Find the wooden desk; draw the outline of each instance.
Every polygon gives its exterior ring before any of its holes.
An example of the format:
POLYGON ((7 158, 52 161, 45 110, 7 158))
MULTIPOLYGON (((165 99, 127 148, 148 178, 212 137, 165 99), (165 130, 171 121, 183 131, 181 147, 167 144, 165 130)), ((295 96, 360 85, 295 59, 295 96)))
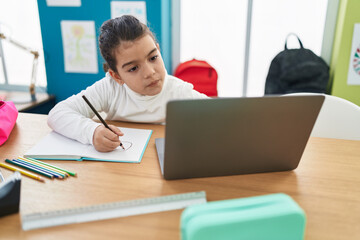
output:
MULTIPOLYGON (((58 161, 56 165, 78 172, 78 177, 65 180, 47 180, 44 184, 26 177, 22 177, 21 203, 20 210, 22 214, 118 201, 205 190, 208 201, 212 201, 261 195, 281 192, 290 195, 305 211, 307 216, 306 239, 360 239, 360 141, 351 141, 315 138, 310 140, 299 166, 295 171, 195 179, 164 181, 161 176, 155 148, 154 139, 164 135, 164 126, 140 124, 115 123, 119 126, 153 129, 153 134, 140 164, 126 163, 58 161)), ((0 239, 167 239, 180 239, 179 227, 181 210, 100 221, 77 224, 27 231, 21 229, 20 215, 16 214, 0 218, 0 239)), ((0 149, 1 162, 5 158, 13 158, 23 154, 50 131, 46 123, 47 116, 20 113, 17 123, 8 141, 0 149)), ((12 173, 2 168, 5 178, 12 173)))

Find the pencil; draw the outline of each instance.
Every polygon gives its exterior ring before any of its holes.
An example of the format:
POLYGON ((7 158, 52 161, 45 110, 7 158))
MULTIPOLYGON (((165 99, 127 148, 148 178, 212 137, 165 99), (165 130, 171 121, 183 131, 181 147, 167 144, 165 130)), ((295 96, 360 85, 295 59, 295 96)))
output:
POLYGON ((68 177, 69 175, 69 174, 63 171, 53 168, 49 166, 47 166, 43 164, 38 163, 29 159, 24 158, 22 157, 18 157, 18 159, 26 162, 30 164, 35 165, 41 168, 43 168, 52 172, 58 173, 59 174, 64 178, 68 177))
POLYGON ((27 171, 21 169, 13 166, 7 165, 9 164, 1 163, 0 161, 0 166, 7 169, 14 171, 17 171, 21 173, 21 174, 31 178, 39 181, 44 182, 44 178, 41 177, 37 175, 27 171))
MULTIPOLYGON (((103 124, 106 128, 110 130, 116 134, 107 124, 102 118, 100 115, 92 105, 86 97, 85 95, 82 95, 82 97, 92 110, 99 119, 103 124)), ((125 151, 125 149, 122 143, 121 142, 120 140, 120 145, 125 151)))
POLYGON ((25 161, 20 159, 14 159, 11 161, 22 164, 29 167, 33 168, 37 170, 39 170, 54 176, 56 178, 64 179, 65 177, 65 175, 55 172, 52 171, 36 165, 25 161))
POLYGON ((24 164, 12 161, 13 160, 6 159, 5 162, 18 166, 36 173, 40 174, 49 178, 53 179, 54 177, 53 175, 43 171, 36 169, 32 167, 27 166, 24 164))
POLYGON ((26 159, 33 161, 37 163, 51 167, 67 173, 72 176, 76 176, 77 174, 77 173, 69 171, 65 169, 63 169, 59 167, 43 162, 32 158, 27 157, 26 159))

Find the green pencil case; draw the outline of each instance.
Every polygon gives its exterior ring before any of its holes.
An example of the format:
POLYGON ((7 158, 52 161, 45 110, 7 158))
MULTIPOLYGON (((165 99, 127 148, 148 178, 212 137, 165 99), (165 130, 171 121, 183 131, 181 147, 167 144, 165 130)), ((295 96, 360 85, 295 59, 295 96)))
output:
POLYGON ((296 240, 304 238, 305 224, 306 220, 305 213, 291 197, 285 194, 280 193, 278 194, 273 194, 253 197, 227 200, 210 202, 205 204, 193 205, 186 208, 181 215, 181 240, 227 240, 231 239, 242 240, 261 240, 265 239, 288 240, 296 240))

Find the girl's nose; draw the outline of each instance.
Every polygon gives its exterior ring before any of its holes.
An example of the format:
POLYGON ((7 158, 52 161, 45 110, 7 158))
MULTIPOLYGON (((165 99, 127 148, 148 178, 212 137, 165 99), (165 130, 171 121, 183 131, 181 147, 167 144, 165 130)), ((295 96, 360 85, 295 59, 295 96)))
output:
POLYGON ((144 78, 148 78, 155 74, 156 71, 155 70, 150 64, 146 64, 144 68, 144 78))

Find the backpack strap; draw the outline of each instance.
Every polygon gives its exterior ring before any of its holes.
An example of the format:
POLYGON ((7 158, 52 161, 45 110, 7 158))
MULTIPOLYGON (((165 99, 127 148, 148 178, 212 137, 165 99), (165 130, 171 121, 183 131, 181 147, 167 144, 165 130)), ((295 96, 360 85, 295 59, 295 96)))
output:
POLYGON ((288 50, 287 45, 287 41, 289 37, 289 36, 293 35, 296 36, 299 42, 300 48, 303 49, 304 48, 302 43, 298 36, 294 33, 289 33, 286 38, 285 45, 285 50, 288 50))

